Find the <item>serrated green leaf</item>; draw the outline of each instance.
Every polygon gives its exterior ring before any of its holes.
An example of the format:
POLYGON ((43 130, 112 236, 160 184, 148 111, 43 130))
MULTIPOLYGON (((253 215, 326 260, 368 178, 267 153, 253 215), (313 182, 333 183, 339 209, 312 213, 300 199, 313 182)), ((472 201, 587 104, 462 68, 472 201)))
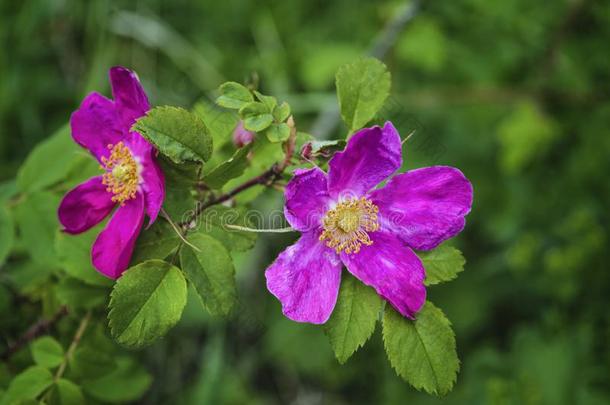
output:
POLYGON ((82 405, 86 403, 85 399, 82 392, 81 388, 73 382, 63 378, 61 378, 55 382, 54 391, 52 397, 54 401, 51 402, 61 405, 82 405))
POLYGON ((226 82, 220 86, 221 96, 216 101, 217 104, 223 107, 233 109, 239 109, 246 103, 253 101, 253 97, 250 91, 244 86, 235 82, 226 82))
POLYGON ((54 242, 56 231, 59 227, 59 222, 57 218, 57 210, 60 200, 58 196, 48 192, 37 192, 29 195, 26 200, 21 203, 16 207, 15 214, 15 218, 20 231, 20 235, 25 248, 29 253, 33 261, 42 265, 49 267, 58 267, 59 263, 54 248, 54 242))
POLYGON ((138 238, 131 261, 133 265, 152 259, 164 259, 170 255, 179 245, 181 241, 178 235, 169 222, 162 218, 158 218, 157 220, 149 229, 143 230, 138 238))
POLYGON ((182 269, 194 286, 203 304, 211 314, 224 316, 228 315, 236 303, 237 297, 235 278, 235 272, 232 260, 228 252, 221 243, 208 235, 200 233, 195 233, 188 236, 187 240, 201 251, 197 251, 186 245, 181 248, 180 255, 182 269))
POLYGON ((206 234, 221 242, 228 251, 247 251, 253 247, 257 239, 257 233, 240 231, 232 229, 227 229, 225 225, 236 225, 246 227, 252 227, 253 225, 246 216, 247 211, 243 208, 233 208, 220 205, 215 205, 205 210, 200 217, 200 224, 197 232, 206 234))
POLYGON ((117 368, 109 374, 97 379, 83 381, 82 387, 85 392, 97 400, 102 401, 116 403, 123 403, 133 401, 139 399, 148 389, 152 382, 152 378, 146 370, 129 357, 119 357, 117 360, 117 368))
POLYGON ((344 149, 346 145, 346 140, 331 140, 327 141, 311 141, 311 152, 313 156, 322 156, 327 157, 332 156, 335 152, 340 151, 344 149))
POLYGON ((28 368, 14 378, 11 382, 7 390, 1 400, 0 405, 13 405, 22 401, 28 400, 32 400, 42 393, 53 384, 53 376, 49 370, 41 366, 33 366, 28 368))
POLYGON ((154 145, 155 145, 159 152, 178 164, 190 161, 197 161, 206 162, 212 154, 213 141, 203 121, 199 116, 184 109, 176 107, 162 106, 150 110, 147 115, 137 120, 132 129, 137 131, 154 145))
POLYGON ((390 74, 384 64, 375 58, 362 58, 353 63, 342 66, 338 71, 336 77, 337 94, 342 118, 351 132, 360 129, 369 122, 383 105, 390 91, 390 74))
POLYGON ((198 179, 198 173, 200 169, 200 164, 190 163, 186 163, 178 165, 165 158, 158 159, 165 178, 165 198, 163 203, 163 207, 170 217, 178 221, 184 216, 186 212, 192 210, 195 206, 195 199, 193 198, 192 191, 198 179))
POLYGON ((229 181, 234 178, 241 176, 248 164, 248 160, 247 156, 251 149, 251 145, 246 145, 236 151, 230 159, 222 163, 210 171, 204 178, 205 183, 212 189, 220 189, 229 181))
POLYGON ((464 270, 465 259, 459 250, 451 246, 441 245, 433 250, 425 252, 417 252, 424 266, 426 274, 425 285, 432 285, 452 280, 456 278, 458 274, 464 270))
POLYGON ((285 121, 290 115, 291 111, 290 105, 285 102, 282 103, 282 104, 276 107, 273 111, 273 116, 276 122, 281 122, 285 121))
POLYGON ((3 204, 0 208, 0 265, 2 265, 8 256, 12 248, 14 240, 14 227, 12 218, 9 211, 3 204))
POLYGON ((260 132, 270 126, 273 121, 273 117, 269 108, 264 103, 258 102, 252 102, 245 105, 238 111, 243 120, 245 129, 256 132, 260 132))
POLYGON ((160 260, 150 260, 130 268, 118 279, 111 294, 109 318, 109 324, 112 336, 119 343, 127 347, 136 348, 148 345, 164 335, 179 321, 186 302, 187 293, 186 282, 180 270, 170 264, 160 260))
POLYGON ((17 186, 20 191, 25 192, 30 192, 39 191, 63 180, 73 168, 73 162, 79 158, 82 150, 73 140, 70 135, 70 125, 64 125, 47 139, 36 146, 28 156, 17 174, 17 186))
POLYGON ((344 272, 336 305, 330 318, 324 326, 324 330, 329 339, 337 360, 342 364, 346 362, 352 354, 368 340, 374 331, 381 307, 382 302, 380 297, 374 290, 352 276, 344 272))
POLYGON ((438 395, 445 395, 450 392, 456 380, 459 367, 459 361, 456 351, 455 338, 450 323, 444 315, 442 311, 429 302, 426 302, 423 308, 416 316, 416 321, 408 320, 388 305, 385 310, 383 321, 383 334, 384 346, 389 360, 398 375, 417 389, 438 395))
POLYGON ((285 123, 278 124, 273 124, 265 130, 265 135, 269 141, 273 143, 282 142, 288 139, 290 135, 290 130, 289 126, 285 123))
POLYGON ((277 104, 277 100, 275 97, 269 96, 264 95, 259 92, 255 90, 253 91, 257 99, 267 106, 268 110, 272 111, 276 108, 277 104))
POLYGON ((64 360, 64 351, 61 345, 53 338, 49 336, 46 336, 39 338, 32 343, 31 348, 32 356, 36 364, 48 368, 53 368, 59 366, 64 360))
POLYGON ((93 266, 91 260, 91 248, 97 236, 102 228, 98 226, 80 235, 72 235, 57 231, 55 239, 55 248, 57 256, 62 267, 70 276, 88 284, 99 286, 108 286, 112 285, 112 281, 99 273, 93 266))

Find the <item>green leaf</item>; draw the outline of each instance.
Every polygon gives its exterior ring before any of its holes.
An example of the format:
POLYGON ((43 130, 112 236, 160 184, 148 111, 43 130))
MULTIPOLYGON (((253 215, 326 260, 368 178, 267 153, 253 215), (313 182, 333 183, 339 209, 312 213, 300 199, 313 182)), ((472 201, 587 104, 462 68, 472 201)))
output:
POLYGON ((117 360, 118 367, 111 373, 97 379, 83 381, 82 385, 85 392, 97 400, 102 401, 116 403, 121 403, 134 401, 140 398, 148 389, 152 382, 152 378, 146 370, 129 357, 119 357, 117 360))
POLYGON ((373 58, 362 58, 353 63, 342 66, 338 71, 336 77, 337 94, 342 118, 351 132, 361 128, 371 120, 383 105, 390 91, 390 75, 383 63, 373 58))
POLYGON ((34 341, 31 346, 32 356, 36 364, 48 368, 53 368, 59 366, 64 360, 64 351, 61 345, 53 338, 49 336, 45 336, 34 341))
POLYGON ((81 405, 86 403, 82 392, 80 387, 71 381, 61 378, 55 384, 55 389, 53 395, 53 399, 55 399, 57 404, 64 405, 81 405))
POLYGON ((290 135, 290 130, 289 126, 285 123, 278 124, 273 124, 265 130, 265 135, 269 141, 275 143, 284 141, 288 139, 290 135))
POLYGON ((55 253, 54 244, 55 235, 59 225, 57 217, 57 210, 60 200, 58 196, 48 192, 36 192, 28 196, 26 200, 17 206, 15 212, 15 218, 19 228, 22 241, 25 248, 35 262, 48 267, 58 267, 58 260, 55 253))
POLYGON ((464 270, 465 259, 459 250, 451 246, 441 245, 433 250, 425 252, 417 252, 423 263, 426 274, 425 285, 432 285, 452 280, 456 278, 458 274, 464 270))
POLYGON ((203 304, 212 315, 228 315, 236 303, 237 296, 234 265, 228 252, 221 243, 208 235, 200 233, 195 233, 188 236, 187 240, 201 251, 196 251, 187 245, 183 246, 180 253, 181 265, 188 278, 195 288, 203 304))
POLYGON ((102 350, 89 344, 89 345, 78 347, 74 353, 70 362, 70 370, 81 380, 94 380, 113 372, 117 369, 117 364, 112 354, 102 350))
POLYGON ((55 293, 59 301, 62 305, 66 305, 70 309, 90 309, 103 306, 107 301, 109 289, 106 288, 84 283, 76 279, 70 278, 63 278, 55 288, 55 293))
POLYGON ((196 204, 192 194, 194 186, 198 179, 198 175, 201 165, 193 163, 187 163, 179 165, 175 164, 168 159, 161 157, 158 161, 165 177, 165 199, 163 203, 163 207, 170 217, 179 220, 183 217, 186 212, 192 210, 196 204))
POLYGON ((285 102, 282 103, 282 104, 276 107, 273 111, 273 116, 276 122, 281 122, 285 121, 290 115, 291 111, 290 105, 285 102))
POLYGON ((80 235, 72 235, 59 231, 56 232, 55 243, 55 248, 57 256, 62 267, 70 276, 90 285, 101 286, 110 286, 113 282, 109 279, 101 275, 93 266, 91 262, 91 248, 101 229, 102 228, 98 226, 80 235))
POLYGON ((79 158, 82 150, 74 141, 70 135, 70 129, 69 125, 64 125, 50 137, 36 146, 28 156, 17 175, 17 186, 20 191, 25 192, 30 192, 39 191, 64 179, 72 169, 73 162, 79 158))
POLYGON ((272 111, 276 108, 277 104, 277 100, 275 97, 269 96, 264 95, 259 92, 255 90, 253 91, 257 99, 267 106, 268 110, 272 111))
POLYGON ((176 107, 163 106, 152 109, 143 117, 137 120, 132 129, 136 130, 157 147, 160 152, 177 164, 189 161, 199 161, 204 162, 208 160, 212 153, 212 139, 203 121, 199 116, 184 109, 176 107))
POLYGON ((401 377, 417 389, 438 395, 444 395, 450 392, 456 380, 459 367, 459 361, 456 351, 455 338, 450 323, 444 315, 442 311, 429 302, 426 302, 423 308, 416 316, 416 321, 408 320, 390 306, 386 306, 383 321, 383 339, 386 352, 392 366, 401 377))
POLYGON ((2 265, 8 256, 12 248, 14 240, 14 227, 12 218, 8 209, 4 206, 0 206, 0 265, 2 265))
POLYGON ((236 225, 246 227, 253 227, 252 223, 246 216, 246 210, 242 208, 233 208, 220 205, 215 205, 205 210, 202 214, 200 218, 201 223, 198 230, 199 233, 204 233, 221 242, 227 250, 234 251, 247 251, 253 247, 257 239, 257 233, 240 231, 226 228, 225 225, 236 225))
POLYGON ((165 259, 177 248, 180 243, 180 238, 169 222, 162 218, 158 218, 154 224, 150 228, 143 231, 138 238, 134 252, 132 256, 131 263, 134 265, 150 259, 165 259))
POLYGON ((381 307, 382 302, 380 297, 374 290, 352 276, 344 272, 336 305, 330 318, 324 326, 324 330, 328 337, 336 357, 341 364, 345 363, 352 354, 368 340, 374 331, 381 307))
POLYGON ((317 156, 330 157, 336 152, 340 151, 344 149, 346 145, 346 140, 329 140, 327 141, 311 141, 311 152, 312 156, 317 156))
POLYGON ((37 397, 53 384, 53 376, 49 370, 41 366, 31 366, 14 378, 11 382, 0 403, 0 405, 12 405, 25 400, 32 400, 37 397))
POLYGON ((159 260, 150 260, 130 268, 117 281, 111 294, 109 318, 109 324, 112 336, 119 343, 127 347, 135 348, 148 345, 164 335, 179 321, 186 302, 187 293, 186 282, 180 270, 166 262, 159 260))
POLYGON ((247 156, 251 149, 251 145, 246 145, 236 151, 230 159, 222 163, 210 171, 204 178, 205 183, 212 189, 220 189, 231 179, 241 176, 248 164, 247 156))
POLYGON ((239 111, 240 116, 243 118, 245 128, 250 131, 259 132, 265 129, 271 125, 273 121, 273 117, 268 106, 260 102, 251 102, 244 105, 239 111))
POLYGON ((240 109, 245 104, 253 101, 253 97, 250 91, 244 86, 235 82, 226 82, 220 86, 221 96, 216 101, 217 104, 223 107, 233 109, 240 109))

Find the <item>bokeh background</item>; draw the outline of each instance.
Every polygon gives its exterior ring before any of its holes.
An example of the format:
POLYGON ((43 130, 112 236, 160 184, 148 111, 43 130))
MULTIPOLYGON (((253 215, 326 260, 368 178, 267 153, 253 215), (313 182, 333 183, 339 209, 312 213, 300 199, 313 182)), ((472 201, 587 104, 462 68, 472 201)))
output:
MULTIPOLYGON (((476 199, 465 230, 454 242, 467 257, 466 270, 456 281, 430 288, 430 297, 453 321, 462 367, 454 392, 441 400, 416 392, 395 375, 385 358, 379 332, 342 367, 336 361, 321 328, 293 323, 282 317, 280 307, 264 287, 263 271, 292 236, 261 236, 254 250, 237 257, 241 308, 233 320, 210 319, 197 305, 189 306, 183 320, 165 339, 139 354, 155 381, 141 403, 429 404, 610 404, 610 255, 608 250, 610 197, 610 3, 603 0, 493 0, 431 1, 422 2, 399 30, 383 58, 393 76, 392 94, 380 117, 394 120, 403 135, 416 130, 406 149, 407 168, 439 164, 458 166, 473 182, 476 199)), ((339 66, 367 53, 410 4, 398 1, 205 1, 3 0, 0 6, 0 181, 9 181, 33 146, 62 126, 87 92, 95 89, 108 94, 107 69, 117 63, 137 70, 153 103, 188 106, 205 97, 213 97, 216 87, 225 80, 243 81, 257 74, 261 89, 291 103, 300 128, 322 138, 345 137, 344 127, 333 125, 334 74, 339 66)), ((267 211, 281 206, 282 196, 271 189, 256 200, 254 206, 267 211)))

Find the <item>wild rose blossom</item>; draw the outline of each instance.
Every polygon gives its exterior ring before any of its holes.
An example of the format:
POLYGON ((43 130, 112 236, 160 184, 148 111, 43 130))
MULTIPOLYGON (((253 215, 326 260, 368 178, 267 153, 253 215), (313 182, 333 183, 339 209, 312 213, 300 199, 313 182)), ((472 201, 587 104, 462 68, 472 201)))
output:
POLYGON ((327 321, 336 303, 340 284, 342 265, 358 279, 375 290, 404 316, 413 319, 425 302, 426 290, 424 285, 425 271, 421 261, 412 249, 429 250, 459 233, 465 225, 465 216, 470 212, 473 195, 472 185, 458 169, 445 166, 435 166, 408 171, 390 178, 385 187, 374 189, 378 184, 392 175, 402 164, 400 136, 389 121, 383 128, 377 126, 360 130, 350 138, 343 152, 336 153, 330 161, 328 175, 318 168, 297 170, 285 190, 285 217, 291 226, 302 233, 300 240, 282 252, 266 272, 267 288, 280 300, 284 315, 295 321, 319 324, 327 321))
POLYGON ((58 209, 58 217, 66 233, 79 234, 98 224, 117 207, 106 227, 98 236, 92 247, 92 263, 99 272, 112 279, 117 279, 128 266, 138 236, 144 221, 145 213, 149 218, 149 226, 156 220, 164 198, 164 177, 155 159, 156 149, 139 134, 130 130, 135 121, 150 109, 150 104, 136 74, 122 67, 112 67, 109 74, 114 101, 96 92, 89 94, 83 101, 79 109, 72 114, 70 121, 73 139, 92 154, 100 162, 103 174, 92 178, 77 186, 65 195, 58 209))

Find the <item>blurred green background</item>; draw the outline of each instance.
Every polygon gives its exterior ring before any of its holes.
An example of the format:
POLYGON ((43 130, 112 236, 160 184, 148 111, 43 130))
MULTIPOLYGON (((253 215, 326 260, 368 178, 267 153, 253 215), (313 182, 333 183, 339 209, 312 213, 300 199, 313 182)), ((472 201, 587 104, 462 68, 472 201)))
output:
MULTIPOLYGON (((208 318, 198 306, 189 307, 182 322, 164 340, 139 354, 155 381, 141 403, 429 404, 610 404, 610 278, 608 249, 610 196, 610 2, 604 1, 459 0, 425 1, 397 37, 384 59, 393 77, 392 95, 380 119, 393 119, 403 135, 418 130, 405 148, 408 168, 439 164, 458 166, 473 182, 476 198, 465 230, 454 242, 467 257, 466 270, 456 281, 431 288, 430 297, 454 323, 462 366, 454 392, 441 400, 416 392, 395 375, 385 358, 379 332, 342 367, 335 360, 322 328, 294 323, 282 317, 279 304, 265 289, 263 271, 291 236, 260 237, 255 249, 237 258, 241 307, 236 319, 226 322, 208 318)), ((333 82, 337 67, 367 53, 381 31, 406 7, 400 1, 203 1, 3 0, 0 4, 0 180, 10 180, 31 148, 64 124, 89 90, 108 92, 107 69, 119 63, 137 71, 153 103, 191 106, 203 97, 210 97, 224 80, 243 81, 257 73, 262 91, 291 102, 299 127, 318 136, 343 137, 345 128, 320 125, 319 114, 336 103, 333 82)), ((282 197, 271 189, 254 203, 265 210, 281 207, 282 197)))

